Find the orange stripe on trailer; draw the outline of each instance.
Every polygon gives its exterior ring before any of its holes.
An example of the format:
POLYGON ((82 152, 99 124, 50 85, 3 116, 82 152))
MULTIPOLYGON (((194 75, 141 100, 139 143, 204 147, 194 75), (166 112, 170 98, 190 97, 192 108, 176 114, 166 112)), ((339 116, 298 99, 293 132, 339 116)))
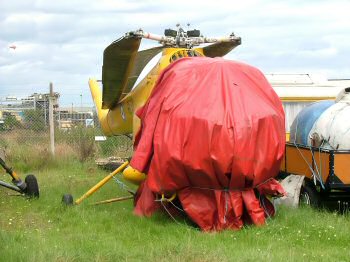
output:
POLYGON ((350 184, 350 168, 349 163, 350 165, 350 154, 348 153, 339 153, 335 152, 334 157, 334 174, 345 184, 350 184))

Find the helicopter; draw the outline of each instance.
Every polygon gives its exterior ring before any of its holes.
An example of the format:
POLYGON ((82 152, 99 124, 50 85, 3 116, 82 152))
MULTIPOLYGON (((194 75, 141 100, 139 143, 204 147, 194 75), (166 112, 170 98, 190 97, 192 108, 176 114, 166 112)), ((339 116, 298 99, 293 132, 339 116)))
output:
MULTIPOLYGON (((265 216, 272 216, 275 210, 265 195, 284 195, 284 190, 273 177, 277 174, 284 151, 285 136, 284 113, 281 101, 263 74, 255 67, 239 62, 227 60, 222 57, 241 44, 241 38, 231 34, 226 37, 211 38, 202 36, 199 30, 185 30, 178 25, 177 30, 166 29, 163 36, 145 32, 141 29, 129 32, 119 39, 113 42, 104 50, 102 73, 102 93, 98 81, 94 79, 89 79, 89 85, 103 133, 107 136, 122 135, 132 135, 134 143, 134 153, 130 161, 126 161, 74 202, 78 204, 98 190, 118 173, 122 173, 124 179, 138 185, 137 193, 130 191, 131 197, 114 199, 100 202, 107 203, 133 198, 135 205, 134 214, 149 216, 156 210, 163 207, 167 212, 169 207, 179 205, 178 210, 182 210, 204 231, 242 228, 244 223, 265 224, 265 216), (161 55, 159 61, 142 80, 138 80, 146 66, 159 52, 161 55), (142 38, 156 41, 161 45, 148 49, 139 51, 142 38), (157 133, 155 129, 158 122, 159 126, 157 133)), ((68 204, 73 203, 73 196, 64 194, 62 201, 68 204)))

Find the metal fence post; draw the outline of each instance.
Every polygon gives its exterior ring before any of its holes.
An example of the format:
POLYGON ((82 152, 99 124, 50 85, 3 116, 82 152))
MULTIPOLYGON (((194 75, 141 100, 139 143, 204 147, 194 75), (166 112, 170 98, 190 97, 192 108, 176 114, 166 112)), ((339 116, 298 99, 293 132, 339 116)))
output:
POLYGON ((53 89, 53 85, 50 81, 50 87, 49 104, 49 121, 50 139, 50 146, 51 152, 53 156, 55 155, 55 151, 54 136, 54 123, 53 110, 54 96, 53 89))

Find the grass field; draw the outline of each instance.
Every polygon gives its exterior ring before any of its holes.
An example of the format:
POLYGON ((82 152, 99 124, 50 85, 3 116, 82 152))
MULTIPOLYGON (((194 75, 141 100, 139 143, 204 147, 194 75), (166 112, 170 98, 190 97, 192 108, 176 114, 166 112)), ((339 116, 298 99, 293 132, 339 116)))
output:
MULTIPOLYGON (((350 261, 350 218, 347 214, 343 215, 325 211, 318 211, 307 208, 295 209, 280 208, 276 217, 263 227, 247 227, 240 231, 228 231, 217 233, 204 233, 180 220, 176 222, 161 213, 149 218, 139 218, 132 214, 133 206, 131 200, 99 206, 89 205, 96 201, 126 195, 115 182, 111 181, 97 193, 80 205, 68 208, 61 205, 62 194, 69 192, 77 197, 106 175, 106 171, 100 170, 95 166, 92 160, 82 163, 73 158, 58 161, 49 160, 47 166, 40 165, 39 170, 32 170, 38 178, 41 192, 40 199, 31 201, 13 195, 12 191, 0 187, 0 261, 350 261)), ((0 179, 9 181, 8 175, 1 173, 0 179)))

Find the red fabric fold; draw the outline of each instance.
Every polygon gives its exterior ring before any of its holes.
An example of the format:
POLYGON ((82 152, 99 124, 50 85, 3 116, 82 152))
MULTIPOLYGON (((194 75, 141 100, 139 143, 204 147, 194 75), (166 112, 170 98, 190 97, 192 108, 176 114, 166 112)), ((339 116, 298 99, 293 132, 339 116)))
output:
POLYGON ((147 104, 137 113, 141 120, 141 129, 135 141, 135 150, 131 163, 132 167, 147 174, 146 180, 139 190, 134 213, 141 215, 149 215, 160 207, 154 200, 156 194, 172 194, 176 192, 187 215, 204 230, 240 229, 244 223, 264 224, 266 214, 256 194, 280 195, 284 192, 282 187, 272 178, 277 175, 284 150, 285 137, 284 112, 280 100, 263 75, 258 69, 245 64, 218 58, 183 58, 173 63, 162 72, 147 104))

